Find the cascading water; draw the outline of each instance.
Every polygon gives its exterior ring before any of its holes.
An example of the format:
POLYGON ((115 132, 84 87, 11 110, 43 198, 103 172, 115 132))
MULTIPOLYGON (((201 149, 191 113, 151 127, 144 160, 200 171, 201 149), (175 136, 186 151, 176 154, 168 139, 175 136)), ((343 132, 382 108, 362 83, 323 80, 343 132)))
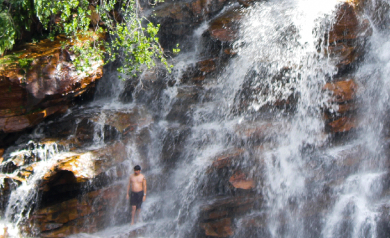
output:
MULTIPOLYGON (((320 147, 327 139, 322 134, 324 130, 321 109, 328 101, 327 95, 322 92, 322 85, 337 72, 335 67, 326 56, 322 44, 318 53, 319 36, 324 36, 332 24, 332 14, 338 1, 319 4, 308 1, 273 1, 258 4, 250 10, 242 24, 241 40, 236 43, 237 57, 226 68, 226 72, 220 77, 216 86, 212 85, 209 89, 214 95, 212 100, 203 102, 193 111, 193 124, 191 136, 187 141, 186 148, 181 164, 173 174, 171 182, 179 199, 167 205, 173 208, 179 203, 178 214, 174 223, 179 223, 175 227, 177 237, 189 236, 194 224, 190 221, 198 219, 198 207, 205 202, 201 199, 206 192, 203 187, 209 182, 204 173, 219 153, 242 146, 252 152, 244 155, 244 164, 252 160, 264 160, 265 166, 263 180, 264 188, 258 187, 258 192, 263 194, 265 201, 261 210, 267 210, 268 236, 305 237, 303 221, 296 220, 294 216, 301 208, 289 211, 288 206, 293 201, 300 206, 307 193, 305 186, 305 180, 312 172, 305 170, 304 166, 311 158, 302 154, 305 147, 320 147), (261 116, 256 112, 265 105, 274 103, 278 100, 285 100, 291 96, 299 98, 295 111, 291 117, 288 112, 270 112, 286 132, 271 141, 275 144, 269 151, 260 153, 251 147, 250 142, 245 145, 234 139, 237 126, 253 121, 260 124, 266 122, 255 118, 261 116), (249 95, 250 104, 237 115, 236 108, 241 106, 240 95, 246 96, 244 87, 249 84, 251 89, 258 92, 249 95), (274 77, 287 68, 287 72, 280 81, 274 77), (281 235, 281 229, 286 230, 281 235)), ((154 235, 160 234, 163 229, 156 229, 154 235)), ((261 171, 251 171, 257 175, 261 171)))
MULTIPOLYGON (((202 39, 212 19, 203 24, 194 32, 192 49, 176 57, 173 73, 159 81, 148 72, 143 73, 138 81, 131 85, 131 95, 126 100, 126 83, 116 81, 117 74, 107 75, 98 87, 96 101, 78 108, 54 122, 47 122, 36 129, 35 139, 40 141, 43 132, 57 123, 65 122, 70 114, 78 115, 75 125, 65 130, 73 133, 65 139, 75 147, 53 152, 48 156, 38 155, 42 162, 34 167, 34 175, 11 193, 6 214, 8 221, 17 224, 28 217, 34 202, 40 202, 35 187, 55 163, 80 153, 86 168, 98 158, 87 151, 97 151, 113 145, 106 142, 112 139, 125 147, 125 158, 119 162, 125 171, 115 166, 104 172, 103 178, 122 188, 128 186, 123 174, 128 175, 135 164, 144 163, 150 189, 142 213, 142 222, 132 227, 123 223, 128 221, 123 214, 129 212, 125 197, 125 189, 119 193, 118 202, 108 213, 107 229, 92 234, 80 233, 73 237, 121 237, 141 228, 143 237, 198 237, 219 235, 225 237, 386 237, 388 201, 387 143, 386 115, 389 110, 387 104, 390 90, 388 81, 389 55, 386 51, 390 44, 388 28, 374 17, 376 10, 387 1, 370 1, 364 5, 365 16, 370 19, 373 30, 365 58, 357 70, 350 69, 361 89, 358 93, 360 130, 338 140, 325 130, 324 110, 335 112, 339 109, 323 86, 339 74, 338 59, 331 56, 329 33, 335 23, 340 0, 273 0, 256 3, 241 12, 239 37, 232 49, 236 53, 218 74, 207 78, 201 86, 188 85, 183 79, 188 69, 203 58, 202 39), (252 191, 246 192, 226 186, 226 180, 242 173, 253 180, 252 191), (137 129, 123 126, 121 116, 127 113, 139 118, 137 129), (191 105, 177 112, 176 108, 189 101, 191 105), (222 223, 226 226, 221 231, 212 226, 222 223), (251 204, 250 208, 236 205, 247 201, 251 204), (84 136, 84 130, 90 130, 90 136, 84 136), (197 95, 187 100, 186 95, 197 95), (135 137, 125 137, 131 133, 135 137)), ((101 187, 88 184, 84 195, 101 187)), ((93 178, 93 171, 85 171, 84 177, 93 178)), ((94 222, 92 217, 83 221, 86 225, 94 222)), ((232 5, 224 10, 236 7, 232 5)))
POLYGON ((384 125, 387 123, 386 115, 388 111, 389 87, 388 68, 390 60, 388 52, 384 49, 389 46, 389 29, 383 30, 383 28, 388 28, 388 14, 380 12, 378 9, 388 7, 389 1, 370 1, 366 3, 366 14, 371 16, 371 24, 374 32, 369 42, 370 44, 369 51, 364 62, 356 74, 359 81, 363 86, 360 95, 360 99, 363 106, 360 114, 362 129, 357 139, 362 145, 365 157, 361 162, 356 170, 347 177, 343 183, 338 185, 334 190, 334 194, 337 194, 337 200, 331 212, 326 218, 325 228, 322 233, 323 237, 335 237, 339 236, 348 237, 386 237, 388 231, 383 226, 383 217, 386 217, 386 208, 388 204, 386 197, 388 170, 387 171, 388 151, 387 132, 384 125))

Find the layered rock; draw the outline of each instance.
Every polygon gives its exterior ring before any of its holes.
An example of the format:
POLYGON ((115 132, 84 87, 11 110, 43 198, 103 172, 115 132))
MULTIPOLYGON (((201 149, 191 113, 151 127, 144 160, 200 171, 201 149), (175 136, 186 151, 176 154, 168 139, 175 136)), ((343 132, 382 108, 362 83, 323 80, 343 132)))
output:
POLYGON ((217 40, 221 42, 226 42, 233 43, 238 37, 239 21, 243 16, 245 12, 244 10, 240 9, 236 9, 229 11, 210 22, 210 25, 207 31, 210 35, 210 36, 213 40, 217 40))
POLYGON ((358 126, 354 113, 358 107, 356 103, 356 95, 358 90, 358 86, 353 79, 342 79, 344 80, 334 82, 330 82, 326 84, 323 88, 324 90, 329 92, 331 96, 331 101, 329 102, 332 107, 328 109, 326 116, 328 130, 334 133, 346 132, 358 126))
POLYGON ((165 4, 161 6, 154 11, 156 16, 156 20, 161 26, 162 43, 163 47, 172 48, 177 41, 190 33, 195 27, 200 25, 201 22, 208 19, 212 16, 219 12, 228 1, 222 0, 207 1, 203 0, 194 0, 189 2, 174 2, 165 4))
MULTIPOLYGON (((41 237, 65 237, 78 232, 95 232, 110 223, 107 217, 119 203, 125 202, 124 194, 126 190, 125 185, 121 184, 115 184, 114 182, 128 176, 127 169, 121 163, 129 157, 123 143, 118 142, 99 149, 86 152, 59 153, 55 158, 51 158, 50 162, 41 161, 26 163, 20 162, 15 166, 19 166, 13 174, 5 175, 5 178, 12 181, 22 182, 37 173, 42 173, 42 163, 49 163, 44 174, 37 185, 40 199, 39 202, 39 208, 33 210, 26 220, 19 224, 23 233, 37 235, 41 237), (38 171, 34 170, 38 167, 38 171)), ((10 190, 16 189, 16 187, 10 188, 5 184, 13 184, 4 180, 2 188, 2 195, 8 195, 10 190)), ((12 163, 16 163, 17 159, 13 158, 12 163)))
POLYGON ((202 207, 200 217, 200 226, 203 231, 205 236, 210 237, 232 237, 235 233, 234 219, 243 215, 261 204, 261 197, 255 197, 237 196, 237 197, 218 199, 214 201, 210 204, 202 207))
POLYGON ((350 69, 352 65, 361 59, 364 55, 364 49, 366 40, 373 33, 368 20, 360 19, 354 5, 349 3, 345 3, 340 5, 336 15, 335 22, 327 36, 327 40, 329 44, 325 54, 329 54, 331 58, 335 59, 340 72, 350 69))
POLYGON ((23 230, 28 233, 35 233, 31 230, 37 229, 41 231, 40 236, 43 237, 66 237, 72 234, 84 232, 90 233, 95 232, 107 225, 110 221, 106 219, 105 214, 106 214, 117 206, 119 201, 124 201, 119 199, 118 199, 126 189, 124 185, 117 185, 90 192, 80 198, 76 198, 57 204, 37 210, 29 218, 31 225, 23 230), (30 232, 28 229, 31 227, 30 232))
POLYGON ((65 112, 74 98, 86 92, 94 86, 94 82, 102 76, 103 62, 90 59, 90 66, 86 67, 83 72, 77 70, 73 64, 73 58, 76 56, 69 50, 70 42, 66 42, 66 39, 59 36, 54 41, 44 40, 38 43, 25 45, 22 50, 13 52, 0 59, 1 64, 0 69, 0 131, 4 134, 18 132, 36 125, 45 118, 53 114, 65 112), (69 45, 63 49, 63 44, 69 45))
MULTIPOLYGON (((128 152, 127 144, 134 142, 137 149, 137 157, 144 160, 139 164, 146 169, 150 166, 144 158, 147 153, 150 137, 148 128, 154 121, 145 108, 137 107, 134 108, 120 111, 110 110, 100 112, 75 114, 57 120, 52 123, 63 126, 55 128, 47 127, 41 132, 55 137, 57 142, 47 139, 38 143, 29 142, 24 149, 10 154, 6 151, 5 155, 6 159, 0 166, 2 173, 1 204, 4 211, 11 192, 17 189, 19 185, 37 174, 42 174, 36 185, 39 198, 39 206, 31 210, 19 224, 23 233, 43 237, 65 237, 75 233, 84 232, 94 232, 113 222, 108 219, 116 207, 126 207, 125 190, 125 185, 118 182, 128 177, 128 167, 123 164, 134 156, 128 152), (95 140, 96 128, 100 128, 98 135, 109 140, 97 149, 79 150, 91 144, 95 140), (88 130, 83 123, 83 119, 91 125, 88 130), (79 123, 74 123, 76 117, 82 116, 79 123), (81 132, 80 128, 86 129, 81 132)), ((128 212, 118 211, 121 215, 123 220, 127 219, 128 212)), ((143 229, 131 232, 138 235, 143 229)))
POLYGON ((335 19, 335 22, 331 30, 326 36, 329 44, 325 54, 329 54, 330 58, 334 60, 338 69, 337 75, 333 81, 324 85, 323 89, 329 92, 332 98, 330 102, 332 106, 327 109, 325 117, 327 130, 333 133, 345 133, 359 126, 356 117, 356 111, 358 107, 356 103, 356 99, 358 88, 357 83, 349 76, 343 76, 353 74, 354 68, 364 57, 366 42, 373 32, 369 22, 361 17, 360 8, 362 1, 347 1, 339 6, 335 19))

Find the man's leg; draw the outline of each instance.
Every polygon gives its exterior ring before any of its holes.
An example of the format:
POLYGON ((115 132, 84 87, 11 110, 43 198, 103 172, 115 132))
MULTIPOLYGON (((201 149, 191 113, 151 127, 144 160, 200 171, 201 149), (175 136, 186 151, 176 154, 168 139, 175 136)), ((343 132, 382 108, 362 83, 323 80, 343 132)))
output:
POLYGON ((141 208, 137 209, 136 210, 136 222, 139 222, 139 217, 141 209, 141 208))
POLYGON ((136 210, 136 206, 131 206, 132 211, 131 212, 131 225, 135 224, 134 223, 135 216, 136 210))

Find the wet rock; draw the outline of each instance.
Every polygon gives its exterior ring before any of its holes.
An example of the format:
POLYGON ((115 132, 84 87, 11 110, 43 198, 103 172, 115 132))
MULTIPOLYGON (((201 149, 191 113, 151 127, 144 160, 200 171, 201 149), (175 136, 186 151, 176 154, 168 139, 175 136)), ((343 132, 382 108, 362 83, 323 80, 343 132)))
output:
POLYGON ((230 177, 229 181, 231 185, 235 188, 242 189, 246 190, 251 189, 255 187, 254 180, 250 178, 247 178, 247 175, 241 171, 237 171, 230 177))
MULTIPOLYGON (((71 155, 62 159, 56 164, 54 164, 51 168, 43 177, 44 182, 40 186, 46 185, 54 175, 60 171, 68 171, 72 172, 75 178, 78 183, 87 181, 95 177, 104 172, 115 165, 117 165, 124 161, 127 157, 125 146, 120 142, 118 142, 111 145, 106 146, 101 149, 91 151, 83 153, 74 153, 71 155)), ((49 188, 42 187, 43 190, 49 190, 49 188)))
POLYGON ((357 127, 358 126, 357 119, 352 117, 346 116, 337 119, 333 121, 328 123, 327 126, 332 133, 341 133, 350 131, 352 129, 357 127))
MULTIPOLYGON (((113 127, 119 132, 125 134, 135 130, 137 128, 141 128, 152 123, 153 119, 149 113, 142 107, 137 107, 133 109, 127 111, 107 111, 104 115, 105 118, 104 123, 113 127)), ((101 115, 100 116, 92 118, 92 121, 99 122, 101 115)))
POLYGON ((146 224, 140 227, 137 224, 137 228, 132 229, 131 231, 125 232, 122 235, 121 233, 121 237, 128 238, 134 238, 143 237, 146 232, 148 228, 148 224, 146 224))
POLYGON ((265 218, 265 214, 260 214, 262 215, 254 215, 256 216, 251 215, 244 217, 241 221, 242 226, 246 228, 262 228, 266 226, 265 222, 266 216, 265 218))
POLYGON ((206 236, 217 237, 228 237, 234 235, 234 232, 232 226, 231 218, 226 218, 220 220, 201 224, 201 227, 205 230, 205 234, 206 236))
POLYGON ((205 42, 204 47, 200 53, 206 57, 219 57, 220 63, 224 63, 236 54, 232 48, 232 44, 238 38, 239 22, 240 20, 245 13, 245 9, 233 9, 212 20, 208 28, 202 35, 202 41, 205 42))
POLYGON ((65 237, 75 233, 84 232, 95 232, 109 224, 105 222, 106 215, 113 209, 124 199, 118 199, 120 195, 125 189, 124 185, 111 185, 113 186, 90 192, 77 199, 76 198, 36 210, 30 217, 28 224, 31 224, 23 229, 28 233, 33 233, 42 237, 65 237), (32 229, 29 228, 30 225, 32 229))
POLYGON ((30 127, 37 125, 40 122, 45 118, 56 113, 64 113, 68 110, 68 105, 58 105, 60 106, 55 106, 49 107, 44 110, 41 110, 37 112, 32 112, 34 113, 24 115, 14 116, 0 118, 0 127, 4 133, 9 133, 18 132, 30 127))
POLYGON ((179 122, 183 124, 187 124, 191 119, 191 114, 189 113, 191 109, 192 105, 193 105, 198 102, 198 100, 199 96, 202 91, 202 88, 195 86, 184 86, 178 88, 178 92, 176 97, 176 101, 173 103, 171 111, 167 114, 166 119, 171 122, 179 122))
POLYGON ((186 36, 190 35, 190 32, 203 21, 218 13, 228 1, 224 0, 214 0, 210 1, 202 0, 193 0, 189 2, 175 2, 167 3, 159 7, 154 11, 156 22, 161 25, 160 32, 161 43, 164 48, 170 49, 174 47, 176 42, 186 36))
POLYGON ((221 59, 217 57, 217 58, 204 59, 190 66, 184 71, 181 80, 182 84, 183 83, 193 82, 194 84, 199 85, 203 84, 203 83, 207 76, 212 75, 213 75, 221 65, 221 59))
MULTIPOLYGON (((80 194, 85 182, 89 182, 90 186, 95 189, 103 187, 128 175, 120 169, 124 166, 120 165, 127 157, 126 147, 122 143, 117 142, 102 148, 82 153, 65 153, 57 157, 58 161, 49 167, 47 172, 43 176, 39 184, 38 189, 41 193, 40 197, 41 199, 40 204, 43 206, 56 202, 62 201, 73 198, 80 194), (105 172, 110 171, 110 173, 105 172)), ((1 193, 8 193, 10 187, 10 182, 15 185, 11 186, 14 189, 36 172, 37 165, 41 163, 38 159, 32 160, 25 158, 23 154, 20 154, 2 165, 2 171, 8 174, 2 174, 1 178, 3 178, 2 182, 1 193), (13 166, 11 171, 8 167, 13 166)))
POLYGON ((172 125, 172 126, 168 128, 162 139, 163 144, 162 147, 162 159, 166 162, 166 166, 173 166, 178 160, 183 150, 183 146, 185 145, 187 138, 190 134, 190 130, 188 127, 184 127, 176 125, 172 125))
POLYGON ((48 138, 54 138, 60 142, 58 143, 69 147, 70 151, 93 143, 100 142, 110 143, 117 140, 133 136, 133 134, 137 134, 137 130, 147 127, 153 123, 152 115, 142 105, 134 108, 118 111, 120 110, 105 110, 97 111, 86 109, 75 110, 66 116, 52 121, 42 126, 40 131, 48 138))
POLYGON ((265 143, 275 138, 282 133, 289 129, 287 125, 276 122, 262 121, 255 122, 243 122, 235 127, 236 134, 240 136, 241 140, 245 143, 251 142, 250 143, 255 146, 260 145, 265 145, 265 143))
POLYGON ((358 126, 355 112, 358 107, 355 102, 358 86, 353 79, 343 79, 335 82, 330 82, 325 85, 323 89, 330 92, 331 96, 331 103, 337 105, 337 110, 335 111, 332 109, 328 109, 326 116, 327 122, 327 129, 333 133, 342 133, 347 132, 354 128, 358 126))
POLYGON ((340 103, 344 103, 355 99, 358 88, 358 86, 354 81, 353 79, 346 79, 348 80, 344 80, 335 82, 330 82, 326 84, 323 88, 325 90, 332 92, 332 99, 330 99, 334 102, 340 103))
POLYGON ((296 109, 296 106, 300 96, 295 93, 295 89, 290 87, 289 85, 294 79, 293 67, 282 67, 277 74, 269 75, 269 64, 260 63, 257 70, 253 70, 246 75, 241 89, 237 94, 236 99, 239 103, 234 104, 234 113, 240 115, 250 113, 254 111, 260 112, 264 115, 269 114, 277 110, 292 112, 296 109), (285 93, 281 94, 275 89, 279 87, 286 87, 285 93), (269 80, 260 80, 264 78, 269 78, 269 80), (275 85, 280 85, 276 87, 275 85))
POLYGON ((210 35, 213 40, 216 40, 222 42, 228 42, 232 43, 233 42, 237 39, 238 35, 239 20, 241 19, 244 14, 244 11, 240 10, 232 10, 222 15, 211 22, 210 25, 209 29, 207 31, 210 35))
POLYGON ((216 70, 216 63, 217 59, 213 58, 215 59, 210 59, 201 61, 197 63, 197 67, 200 69, 198 70, 204 74, 207 74, 212 72, 216 70))
POLYGON ((36 44, 27 44, 22 51, 13 52, 1 58, 0 77, 0 130, 4 133, 10 133, 17 132, 36 125, 49 116, 56 113, 62 113, 67 110, 68 105, 75 97, 79 96, 94 86, 94 82, 102 76, 103 61, 91 61, 91 66, 83 72, 77 72, 72 62, 72 53, 66 48, 62 48, 63 43, 70 45, 65 38, 57 37, 55 41, 44 40, 36 44))
POLYGON ((358 19, 358 14, 352 3, 342 3, 337 12, 335 23, 328 34, 329 45, 327 51, 328 54, 337 61, 337 66, 341 72, 346 70, 352 64, 357 62, 364 54, 365 42, 372 33, 372 30, 368 21, 369 20, 362 20, 358 19))
POLYGON ((249 212, 256 207, 260 205, 262 201, 261 197, 251 196, 239 196, 235 197, 227 197, 214 200, 210 204, 206 205, 201 208, 200 219, 200 226, 206 236, 219 237, 226 237, 231 236, 235 233, 234 228, 232 224, 232 220, 240 217, 245 214, 249 212))
POLYGON ((379 29, 384 30, 389 28, 390 26, 390 16, 389 12, 390 8, 390 3, 386 1, 366 0, 361 0, 357 6, 357 9, 367 15, 370 16, 371 22, 376 27, 379 29))
POLYGON ((223 154, 217 157, 215 161, 212 164, 213 167, 217 169, 219 169, 225 167, 230 166, 237 160, 242 157, 242 156, 245 151, 246 150, 241 148, 223 154))

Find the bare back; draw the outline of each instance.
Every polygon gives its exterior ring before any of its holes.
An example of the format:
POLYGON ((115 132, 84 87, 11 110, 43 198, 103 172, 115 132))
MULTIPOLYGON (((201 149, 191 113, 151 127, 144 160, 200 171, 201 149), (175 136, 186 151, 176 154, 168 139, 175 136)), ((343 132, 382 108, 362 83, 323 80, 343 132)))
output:
POLYGON ((143 174, 136 175, 132 174, 129 179, 129 181, 132 193, 133 192, 138 192, 143 191, 143 182, 145 178, 143 174))

